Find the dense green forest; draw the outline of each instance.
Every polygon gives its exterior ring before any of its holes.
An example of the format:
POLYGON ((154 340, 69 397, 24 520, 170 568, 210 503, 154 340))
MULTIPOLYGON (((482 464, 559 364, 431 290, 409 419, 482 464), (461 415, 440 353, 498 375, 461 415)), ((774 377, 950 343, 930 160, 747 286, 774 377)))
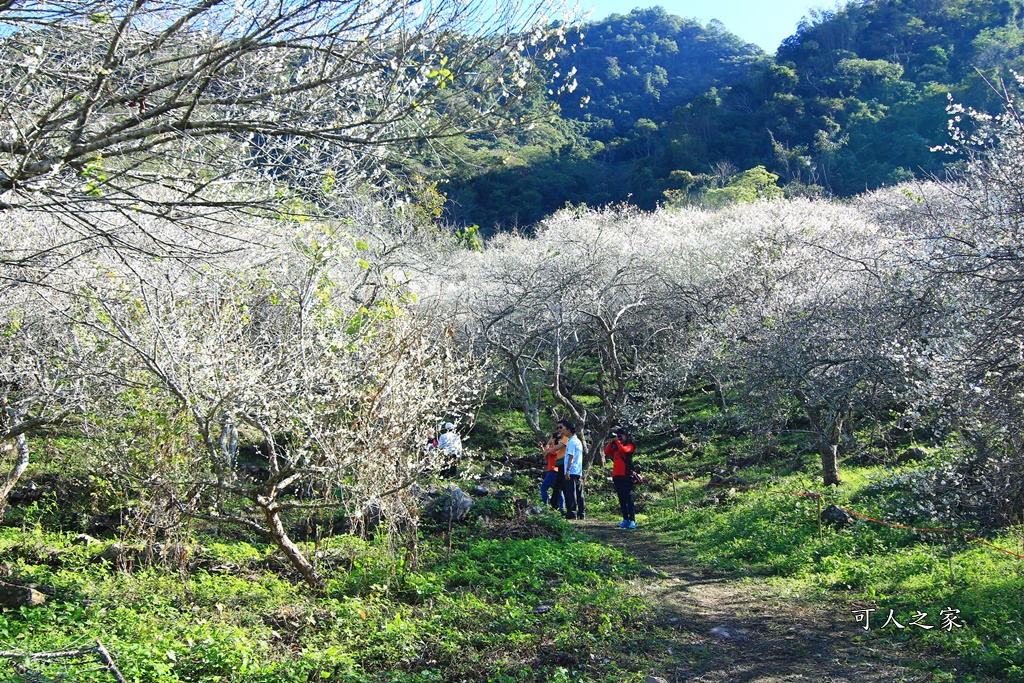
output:
MULTIPOLYGON (((1024 6, 1017 0, 913 1, 851 2, 836 10, 814 11, 772 56, 740 40, 717 22, 705 27, 653 7, 586 25, 579 48, 562 62, 563 69, 577 69, 578 87, 572 96, 561 96, 561 116, 537 123, 531 131, 457 139, 451 147, 452 170, 436 176, 448 198, 447 217, 462 225, 478 224, 484 228, 528 226, 569 203, 596 206, 624 202, 649 210, 658 204, 700 203, 707 191, 722 188, 748 170, 763 166, 789 194, 845 196, 938 173, 955 160, 932 149, 947 144, 948 98, 985 110, 996 102, 990 87, 1021 65, 1024 54, 1024 6)), ((540 97, 524 107, 525 113, 545 103, 540 97)))

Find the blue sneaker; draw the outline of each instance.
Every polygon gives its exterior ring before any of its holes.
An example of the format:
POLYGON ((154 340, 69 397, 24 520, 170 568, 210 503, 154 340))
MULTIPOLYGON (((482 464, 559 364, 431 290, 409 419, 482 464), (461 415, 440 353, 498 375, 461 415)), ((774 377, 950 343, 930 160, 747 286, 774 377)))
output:
POLYGON ((638 527, 636 527, 636 523, 633 521, 629 521, 626 527, 623 528, 634 530, 638 527))
POLYGON ((620 528, 624 529, 627 528, 629 524, 628 520, 624 520, 615 527, 620 528))

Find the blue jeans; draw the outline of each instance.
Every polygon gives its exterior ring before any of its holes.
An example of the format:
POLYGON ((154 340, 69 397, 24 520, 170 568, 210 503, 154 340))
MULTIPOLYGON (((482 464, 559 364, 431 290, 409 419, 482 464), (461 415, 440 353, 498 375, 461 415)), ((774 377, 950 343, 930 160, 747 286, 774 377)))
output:
MULTIPOLYGON (((555 469, 547 472, 545 477, 540 486, 540 489, 542 504, 547 504, 549 500, 548 490, 556 486, 557 482, 558 473, 555 469)), ((555 496, 559 493, 556 487, 555 490, 552 492, 555 496)))

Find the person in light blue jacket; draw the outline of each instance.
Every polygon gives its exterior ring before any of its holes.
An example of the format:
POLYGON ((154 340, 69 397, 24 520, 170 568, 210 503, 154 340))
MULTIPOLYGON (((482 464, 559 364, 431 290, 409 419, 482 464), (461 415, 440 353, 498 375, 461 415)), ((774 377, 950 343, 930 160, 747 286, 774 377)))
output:
POLYGON ((447 468, 441 471, 441 476, 451 478, 457 476, 458 466, 458 462, 462 455, 462 445, 460 437, 455 431, 454 425, 450 422, 444 424, 444 431, 438 441, 438 450, 445 454, 447 462, 447 468))
POLYGON ((564 494, 566 509, 565 515, 566 519, 585 519, 586 509, 582 486, 583 460, 583 444, 576 435, 576 428, 575 424, 566 420, 562 420, 558 422, 560 433, 564 436, 569 437, 565 453, 565 470, 564 494))

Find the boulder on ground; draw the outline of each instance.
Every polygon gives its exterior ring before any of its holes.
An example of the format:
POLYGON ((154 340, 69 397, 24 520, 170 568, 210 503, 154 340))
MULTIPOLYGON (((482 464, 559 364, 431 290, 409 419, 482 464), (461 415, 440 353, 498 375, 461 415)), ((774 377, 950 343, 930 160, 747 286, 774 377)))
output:
POLYGON ((499 479, 505 472, 504 468, 500 464, 491 462, 487 465, 484 471, 483 476, 488 479, 493 480, 499 479))
POLYGON ((823 510, 821 514, 821 520, 825 523, 841 528, 852 526, 855 522, 854 516, 833 504, 831 504, 823 510))
POLYGON ((128 563, 137 560, 144 550, 139 546, 128 545, 118 542, 114 542, 105 549, 94 556, 91 561, 96 562, 105 561, 113 565, 128 563))
POLYGON ((426 515, 436 521, 444 523, 456 523, 465 521, 473 505, 471 497, 455 485, 449 485, 442 488, 441 495, 426 508, 426 515))
POLYGON ((71 543, 74 545, 83 545, 87 547, 100 543, 99 540, 87 534, 78 534, 78 535, 72 539, 71 543))
POLYGON ((899 456, 898 461, 902 463, 909 462, 918 462, 927 459, 929 455, 927 451, 919 447, 915 446, 906 450, 899 456))
POLYGON ((382 507, 376 503, 370 503, 359 513, 353 521, 352 527, 361 535, 365 537, 371 537, 382 524, 386 522, 386 514, 382 507))
POLYGON ((413 484, 410 490, 413 497, 418 502, 420 506, 426 506, 436 499, 441 495, 439 490, 433 489, 423 489, 417 484, 413 484))
POLYGON ((44 604, 46 600, 46 596, 42 593, 34 589, 27 587, 0 583, 0 606, 12 609, 17 609, 24 606, 32 606, 44 604))
POLYGON ((86 531, 89 535, 96 536, 116 536, 121 529, 132 516, 134 512, 129 508, 124 507, 107 511, 101 514, 95 515, 89 518, 86 527, 86 531))
POLYGON ((717 474, 710 477, 709 486, 718 487, 745 487, 750 486, 748 482, 735 475, 728 476, 724 476, 724 474, 717 474))

